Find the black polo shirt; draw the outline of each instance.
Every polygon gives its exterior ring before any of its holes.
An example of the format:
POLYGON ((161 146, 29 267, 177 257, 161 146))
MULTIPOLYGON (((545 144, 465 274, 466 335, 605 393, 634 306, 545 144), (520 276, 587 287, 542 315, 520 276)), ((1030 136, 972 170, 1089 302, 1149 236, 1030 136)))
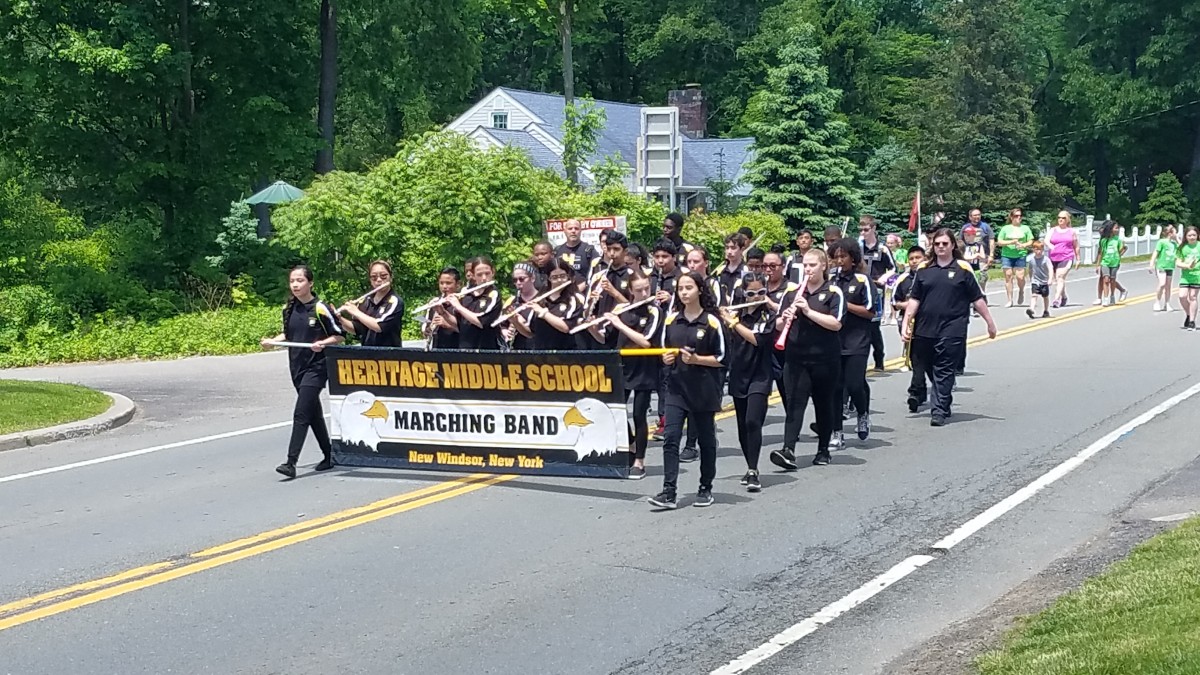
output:
POLYGON ((774 355, 774 314, 764 304, 754 308, 748 308, 749 313, 742 314, 739 318, 740 323, 750 329, 756 335, 757 345, 752 344, 745 340, 735 328, 729 328, 730 337, 728 365, 728 391, 731 397, 743 398, 753 394, 770 394, 773 381, 774 355))
POLYGON ((912 287, 915 282, 915 277, 912 272, 906 271, 898 277, 894 286, 892 299, 893 305, 899 306, 901 315, 904 313, 907 301, 911 296, 912 287))
MULTIPOLYGON (((659 376, 661 364, 661 356, 643 356, 641 357, 622 357, 622 365, 626 391, 657 391, 659 384, 659 376)), ((662 328, 661 311, 651 303, 625 312, 619 315, 621 322, 638 332, 649 341, 652 346, 660 342, 660 333, 662 328)), ((626 334, 613 328, 609 328, 617 333, 616 349, 639 348, 626 334)))
POLYGON ((882 239, 877 238, 874 247, 868 247, 864 239, 860 238, 858 242, 862 251, 864 261, 867 265, 867 272, 873 283, 886 273, 897 269, 893 254, 882 239))
POLYGON ((593 269, 602 257, 600 253, 593 245, 581 240, 578 244, 572 247, 565 243, 555 248, 554 255, 560 260, 567 262, 574 270, 576 284, 589 279, 593 269))
POLYGON ((356 337, 362 346, 385 347, 396 347, 401 346, 401 324, 404 311, 404 302, 395 292, 389 291, 382 300, 376 303, 374 293, 358 305, 359 309, 379 323, 381 331, 377 332, 371 330, 357 320, 353 321, 356 337))
POLYGON ((733 298, 736 292, 741 288, 743 281, 743 277, 747 270, 744 261, 737 269, 730 268, 727 264, 723 264, 717 274, 715 275, 721 287, 725 298, 733 298))
MULTIPOLYGON (((334 336, 343 336, 344 332, 332 309, 315 296, 306 304, 294 299, 283 310, 282 314, 285 339, 290 342, 311 343, 334 336)), ((325 352, 315 352, 309 348, 288 347, 290 372, 294 386, 324 386, 327 377, 325 352)))
POLYGON ((676 247, 677 251, 676 256, 676 263, 677 269, 686 269, 687 267, 686 262, 687 254, 696 248, 693 243, 682 240, 672 242, 676 247))
MULTIPOLYGON (((635 275, 635 270, 631 267, 625 266, 620 268, 610 267, 605 274, 605 279, 620 293, 628 300, 631 296, 631 284, 635 275)), ((601 316, 616 307, 621 302, 601 289, 599 298, 596 303, 596 315, 601 316)), ((601 282, 597 282, 598 287, 601 282)))
MULTIPOLYGON (((430 337, 430 347, 434 349, 455 349, 459 348, 459 333, 453 330, 446 328, 435 329, 430 337)), ((431 307, 425 314, 425 320, 427 324, 432 322, 436 312, 436 308, 431 307)), ((458 321, 462 321, 461 317, 458 317, 458 321)))
POLYGON ((914 335, 925 338, 935 338, 965 339, 967 335, 970 310, 971 305, 984 297, 975 275, 969 263, 954 258, 947 266, 939 266, 935 260, 923 262, 915 273, 915 280, 910 295, 920 303, 915 320, 914 335))
POLYGON ((499 293, 493 286, 479 292, 466 295, 460 301, 464 308, 477 314, 483 327, 477 327, 461 315, 457 319, 459 335, 459 348, 471 350, 499 350, 501 341, 500 328, 490 326, 501 314, 501 303, 499 293))
MULTIPOLYGON (((531 307, 524 307, 527 303, 518 295, 513 295, 504 305, 501 313, 508 313, 515 307, 522 307, 519 312, 528 325, 531 320, 533 313, 531 307)), ((533 338, 527 338, 518 331, 514 335, 511 345, 511 349, 515 351, 525 351, 534 349, 533 342, 533 338)), ((511 326, 516 330, 511 319, 499 325, 501 329, 511 326)))
MULTIPOLYGON (((818 325, 802 314, 797 313, 786 339, 786 359, 795 358, 802 361, 813 361, 841 357, 841 343, 838 331, 829 330, 818 325)), ((813 311, 835 317, 840 321, 845 320, 845 304, 842 291, 837 285, 827 281, 814 292, 809 292, 807 287, 803 289, 804 297, 813 311)), ((782 309, 786 310, 793 301, 798 290, 789 291, 783 298, 782 309)))
MULTIPOLYGON (((575 350, 578 345, 576 336, 569 333, 560 331, 541 317, 534 315, 530 324, 533 335, 533 349, 566 351, 575 350)), ((564 320, 569 329, 578 325, 583 309, 583 299, 578 293, 563 291, 555 298, 547 300, 544 304, 549 313, 564 320)))
POLYGON ((874 282, 862 273, 852 273, 838 276, 833 282, 843 291, 844 302, 847 306, 840 333, 842 348, 841 354, 846 356, 855 355, 864 355, 869 353, 873 320, 855 315, 849 311, 848 305, 853 304, 863 306, 870 310, 875 311, 874 299, 876 295, 873 291, 874 282))
MULTIPOLYGON (((721 410, 722 388, 722 368, 685 364, 680 353, 668 371, 667 382, 667 402, 695 412, 715 412, 721 410)), ((703 310, 694 320, 688 320, 681 311, 672 313, 666 318, 662 345, 666 348, 691 348, 697 356, 716 356, 718 360, 725 362, 725 342, 723 326, 717 317, 703 310)))

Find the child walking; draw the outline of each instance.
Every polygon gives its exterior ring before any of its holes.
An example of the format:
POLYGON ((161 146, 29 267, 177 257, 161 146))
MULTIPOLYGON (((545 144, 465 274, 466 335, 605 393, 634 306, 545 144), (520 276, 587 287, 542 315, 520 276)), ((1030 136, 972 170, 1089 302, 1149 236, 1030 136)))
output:
POLYGON ((1158 282, 1153 310, 1157 312, 1162 311, 1168 312, 1173 311, 1170 305, 1171 285, 1176 263, 1178 244, 1175 237, 1176 231, 1174 225, 1169 225, 1162 229, 1155 249, 1151 257, 1149 273, 1157 275, 1158 282))
POLYGON ((1117 280, 1121 259, 1127 248, 1121 240, 1119 223, 1112 220, 1106 220, 1102 225, 1100 234, 1101 238, 1097 252, 1096 267, 1099 278, 1099 296, 1095 304, 1107 306, 1126 300, 1127 291, 1117 280), (1116 295, 1118 290, 1120 294, 1118 299, 1116 295))
POLYGON ((1031 276, 1031 294, 1029 307, 1026 311, 1027 316, 1031 319, 1035 318, 1037 299, 1041 297, 1043 310, 1040 314, 1042 318, 1050 318, 1049 307, 1050 283, 1054 276, 1053 264, 1045 253, 1043 241, 1034 241, 1031 246, 1032 253, 1027 257, 1027 267, 1031 276))
POLYGON ((1197 312, 1197 298, 1200 293, 1200 233, 1195 226, 1190 226, 1185 229, 1184 242, 1179 248, 1176 265, 1181 271, 1179 283, 1179 298, 1181 306, 1185 314, 1183 328, 1190 331, 1196 331, 1195 319, 1197 312))

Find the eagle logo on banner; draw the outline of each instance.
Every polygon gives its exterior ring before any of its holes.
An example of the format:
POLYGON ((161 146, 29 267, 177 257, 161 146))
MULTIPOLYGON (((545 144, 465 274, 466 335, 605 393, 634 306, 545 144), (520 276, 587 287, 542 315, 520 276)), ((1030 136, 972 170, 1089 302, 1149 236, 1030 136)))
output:
POLYGON ((387 407, 369 392, 359 391, 346 396, 336 416, 342 438, 349 443, 361 443, 376 451, 381 440, 380 428, 376 425, 385 424, 389 416, 387 407))
POLYGON ((611 454, 617 451, 616 442, 619 436, 617 423, 611 410, 602 402, 592 398, 585 398, 580 400, 564 414, 563 421, 568 433, 577 429, 574 447, 578 461, 594 452, 601 454, 611 454))

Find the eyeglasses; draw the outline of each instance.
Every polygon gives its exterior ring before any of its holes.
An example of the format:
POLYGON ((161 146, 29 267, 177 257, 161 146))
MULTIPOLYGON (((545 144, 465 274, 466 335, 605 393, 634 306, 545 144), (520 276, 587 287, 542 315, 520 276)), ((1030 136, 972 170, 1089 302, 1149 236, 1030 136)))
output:
POLYGON ((762 289, 754 291, 749 290, 744 292, 745 296, 749 298, 762 296, 767 294, 767 289, 762 289))
POLYGON ((515 283, 521 283, 529 280, 529 276, 514 276, 511 280, 515 283))
POLYGON ((570 276, 566 274, 556 274, 549 277, 550 280, 559 282, 569 280, 570 276))
POLYGON ((943 246, 947 247, 952 246, 952 242, 944 241, 936 241, 932 244, 936 247, 939 246, 943 246))
POLYGON ((763 263, 762 266, 765 269, 775 269, 781 267, 782 265, 778 263, 763 263))

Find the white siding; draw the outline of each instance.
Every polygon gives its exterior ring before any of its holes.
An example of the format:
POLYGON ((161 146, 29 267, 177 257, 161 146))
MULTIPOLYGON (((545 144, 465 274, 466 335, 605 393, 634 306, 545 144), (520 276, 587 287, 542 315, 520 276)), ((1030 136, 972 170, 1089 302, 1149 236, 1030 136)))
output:
POLYGON ((505 112, 509 115, 507 129, 522 129, 531 123, 536 121, 526 110, 498 89, 490 93, 474 106, 449 124, 447 128, 464 134, 468 134, 481 126, 490 128, 492 124, 492 112, 505 112))

